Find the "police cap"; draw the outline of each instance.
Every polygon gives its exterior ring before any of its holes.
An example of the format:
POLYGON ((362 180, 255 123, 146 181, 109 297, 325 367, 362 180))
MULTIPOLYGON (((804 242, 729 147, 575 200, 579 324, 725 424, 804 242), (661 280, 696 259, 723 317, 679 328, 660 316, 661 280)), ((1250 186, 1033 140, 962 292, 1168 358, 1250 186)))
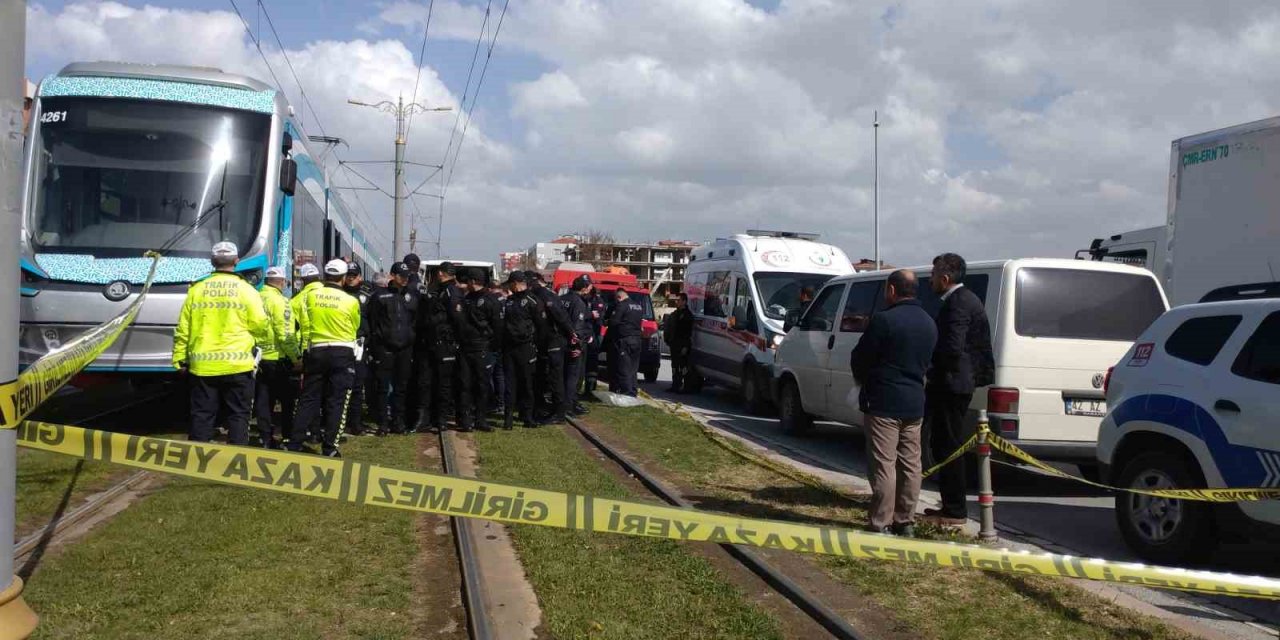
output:
POLYGON ((583 290, 591 285, 592 281, 589 275, 584 274, 579 276, 573 280, 571 288, 576 291, 583 290))
POLYGON ((521 271, 513 271, 508 275, 507 282, 510 283, 526 283, 527 279, 525 273, 521 271))
POLYGON ((411 270, 404 262, 394 262, 390 268, 390 274, 394 276, 402 276, 406 277, 410 275, 411 270))

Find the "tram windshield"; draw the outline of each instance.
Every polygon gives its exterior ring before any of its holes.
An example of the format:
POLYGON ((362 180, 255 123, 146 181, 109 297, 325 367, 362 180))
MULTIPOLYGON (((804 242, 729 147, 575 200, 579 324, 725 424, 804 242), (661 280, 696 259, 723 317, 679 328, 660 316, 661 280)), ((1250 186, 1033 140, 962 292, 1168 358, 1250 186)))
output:
POLYGON ((31 173, 30 238, 39 252, 89 253, 99 257, 133 257, 141 250, 159 248, 208 213, 197 229, 172 246, 172 255, 207 256, 214 243, 228 239, 244 250, 256 239, 262 206, 271 119, 264 114, 186 104, 138 100, 66 97, 43 98, 37 124, 39 132, 31 173))

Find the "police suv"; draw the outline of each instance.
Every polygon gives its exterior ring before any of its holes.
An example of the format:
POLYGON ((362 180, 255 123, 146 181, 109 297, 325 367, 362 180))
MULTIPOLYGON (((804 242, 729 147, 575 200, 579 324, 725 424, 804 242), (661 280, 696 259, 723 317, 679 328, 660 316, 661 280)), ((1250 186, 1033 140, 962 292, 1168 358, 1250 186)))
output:
MULTIPOLYGON (((1111 485, 1129 488, 1280 487, 1280 299, 1261 298, 1187 305, 1174 308, 1155 321, 1108 374, 1106 398, 1109 411, 1100 428, 1096 455, 1111 485)), ((1206 558, 1223 536, 1256 537, 1280 533, 1280 500, 1224 503, 1173 500, 1117 491, 1116 517, 1124 539, 1137 554, 1151 562, 1172 563, 1206 558)), ((1237 299, 1274 293, 1273 286, 1238 291, 1237 299)))

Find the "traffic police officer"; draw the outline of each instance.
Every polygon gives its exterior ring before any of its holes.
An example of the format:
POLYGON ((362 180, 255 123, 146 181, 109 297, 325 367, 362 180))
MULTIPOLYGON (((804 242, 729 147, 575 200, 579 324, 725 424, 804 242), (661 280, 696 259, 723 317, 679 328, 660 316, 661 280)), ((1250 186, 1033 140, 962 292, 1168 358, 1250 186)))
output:
POLYGON ((260 294, 235 271, 239 255, 237 247, 231 242, 218 242, 212 247, 211 262, 215 272, 191 285, 182 306, 174 336, 173 363, 176 369, 190 372, 190 404, 191 420, 189 440, 206 443, 212 439, 219 415, 225 417, 231 445, 248 445, 248 422, 254 391, 255 349, 272 344, 274 340, 260 294))
POLYGON ((511 293, 504 302, 503 325, 503 365, 505 372, 504 428, 511 429, 513 425, 513 413, 517 411, 524 427, 537 427, 533 416, 534 400, 534 389, 533 378, 537 357, 535 342, 543 319, 539 316, 538 303, 529 293, 526 276, 523 272, 515 271, 508 276, 508 284, 511 293))
POLYGON ((565 356, 564 399, 563 412, 572 415, 582 415, 586 413, 586 408, 578 402, 578 386, 584 375, 587 361, 584 357, 586 345, 580 342, 590 338, 592 327, 592 322, 586 301, 592 289, 591 277, 585 274, 579 276, 573 280, 570 291, 561 296, 561 302, 574 332, 565 356))
POLYGON ((461 349, 458 365, 458 375, 460 386, 458 414, 459 430, 468 431, 474 428, 483 431, 492 431, 487 422, 492 364, 489 355, 494 336, 501 335, 501 322, 499 302, 487 289, 484 275, 468 268, 458 275, 458 283, 467 289, 460 316, 458 341, 461 349))
POLYGON ((408 291, 410 270, 404 263, 397 262, 391 266, 389 285, 374 292, 367 307, 368 333, 377 384, 377 390, 371 403, 379 433, 404 433, 406 400, 411 373, 414 344, 414 324, 416 320, 418 297, 408 291), (387 401, 390 397, 389 428, 387 401))
POLYGON ((419 411, 414 430, 425 431, 429 428, 436 431, 443 429, 454 409, 454 389, 455 367, 458 355, 457 332, 457 316, 461 312, 462 296, 455 282, 455 267, 447 260, 434 270, 434 282, 428 294, 422 298, 418 314, 417 370, 419 411))
POLYGON ((539 302, 538 311, 546 319, 539 341, 539 359, 536 379, 538 400, 548 402, 542 424, 554 424, 564 422, 565 391, 564 380, 565 350, 574 335, 568 316, 556 295, 545 286, 545 279, 537 271, 526 271, 525 275, 531 287, 532 296, 539 302), (544 400, 549 393, 549 400, 544 400))
POLYGON ((638 395, 636 384, 636 376, 639 364, 644 308, 641 304, 631 301, 626 291, 619 287, 615 293, 616 306, 608 321, 608 333, 611 337, 613 355, 616 359, 614 392, 634 397, 638 395))
POLYGON ((341 289, 349 267, 342 259, 334 259, 325 265, 325 281, 323 286, 306 288, 301 295, 303 324, 299 342, 303 348, 303 387, 295 419, 293 438, 287 446, 292 450, 304 450, 302 441, 298 437, 319 414, 321 423, 321 454, 331 457, 340 457, 337 446, 345 421, 346 408, 354 378, 356 340, 361 326, 361 314, 359 302, 341 289))
MULTIPOLYGON (((363 435, 365 431, 364 426, 363 409, 366 396, 366 390, 372 387, 376 389, 376 384, 370 384, 369 363, 371 359, 370 350, 366 349, 362 357, 356 360, 355 374, 350 401, 347 408, 346 423, 351 435, 363 435)), ((342 289, 357 300, 361 306, 362 315, 361 332, 360 336, 368 340, 368 319, 363 315, 367 308, 367 304, 373 292, 371 287, 364 282, 361 267, 357 264, 351 263, 342 289)), ((371 400, 376 391, 368 394, 371 400)))
POLYGON ((275 439, 274 404, 278 401, 282 405, 280 433, 285 440, 292 429, 296 389, 290 382, 292 363, 299 359, 294 319, 290 303, 282 292, 286 281, 284 269, 277 266, 266 269, 265 284, 260 291, 264 309, 268 317, 271 339, 261 347, 261 359, 256 377, 254 406, 261 443, 264 448, 277 449, 281 446, 275 439))

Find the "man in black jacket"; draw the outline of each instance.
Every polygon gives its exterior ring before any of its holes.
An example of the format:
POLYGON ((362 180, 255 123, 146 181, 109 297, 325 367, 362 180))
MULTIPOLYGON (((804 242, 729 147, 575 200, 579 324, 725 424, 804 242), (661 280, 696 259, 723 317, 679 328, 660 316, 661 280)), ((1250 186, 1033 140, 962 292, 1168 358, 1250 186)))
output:
MULTIPOLYGON (((982 300, 962 284, 967 268, 964 258, 952 253, 946 253, 934 258, 931 285, 943 301, 936 320, 938 336, 926 387, 926 416, 924 429, 935 461, 944 459, 961 446, 967 437, 965 418, 975 389, 992 384, 994 369, 989 323, 982 300)), ((938 525, 961 526, 967 520, 965 458, 961 456, 938 472, 942 505, 940 509, 927 509, 924 514, 938 525)))
POLYGON ((692 313, 687 307, 688 299, 686 293, 680 293, 676 300, 676 310, 666 316, 664 324, 664 339, 670 350, 672 374, 672 384, 668 391, 674 393, 685 393, 684 383, 689 364, 689 355, 691 347, 694 319, 692 313))
POLYGON ((570 291, 561 296, 561 301, 574 333, 565 355, 565 372, 563 412, 577 416, 585 414, 587 410, 578 400, 578 386, 584 375, 586 363, 584 342, 590 337, 593 324, 586 301, 591 292, 592 284, 590 277, 585 274, 573 279, 570 291))
POLYGON ((414 324, 417 311, 417 298, 407 289, 410 272, 406 265, 398 262, 392 265, 389 286, 375 291, 369 300, 366 312, 369 326, 368 337, 377 384, 377 392, 372 399, 371 406, 379 434, 405 432, 404 420, 407 391, 411 372, 414 341, 414 324), (387 401, 390 397, 389 427, 387 401))
POLYGON ((640 304, 630 300, 628 293, 623 288, 618 288, 615 293, 616 306, 609 318, 607 332, 611 339, 611 347, 617 363, 614 373, 615 377, 611 390, 615 393, 634 397, 638 395, 636 380, 641 348, 642 326, 644 307, 640 304))
POLYGON ((444 262, 432 272, 434 281, 429 291, 421 297, 417 326, 417 343, 416 347, 418 418, 413 430, 423 432, 428 430, 441 431, 455 410, 454 384, 456 364, 458 356, 457 327, 463 296, 455 282, 456 269, 450 262, 444 262))
POLYGON ((585 341, 584 356, 586 364, 585 369, 585 377, 582 393, 578 398, 583 399, 589 398, 596 387, 598 377, 600 354, 604 352, 602 330, 605 326, 606 308, 605 299, 594 285, 586 301, 591 320, 591 331, 589 336, 584 337, 580 335, 579 339, 585 341))
MULTIPOLYGON (((370 364, 372 360, 371 346, 367 343, 365 351, 355 365, 355 377, 350 398, 348 402, 346 424, 351 435, 365 435, 363 410, 367 391, 370 402, 377 393, 377 381, 375 376, 370 375, 370 364)), ((359 337, 363 337, 369 343, 367 305, 375 290, 364 281, 360 265, 352 262, 342 289, 360 301, 362 316, 362 322, 359 337)))
POLYGON ((868 508, 869 530, 908 536, 913 535, 913 521, 921 483, 921 424, 925 408, 925 376, 931 360, 937 337, 936 324, 916 299, 917 281, 913 272, 899 269, 887 278, 885 293, 886 309, 874 315, 851 355, 852 375, 860 387, 859 406, 863 414, 873 494, 868 508))
POLYGON ((549 393, 549 397, 542 424, 556 424, 565 422, 564 407, 565 399, 564 379, 565 351, 574 335, 568 316, 556 295, 546 287, 544 278, 537 271, 525 271, 533 297, 539 302, 538 311, 546 321, 539 339, 538 367, 535 382, 537 389, 536 395, 540 401, 549 393))
POLYGON ((511 293, 504 302, 503 341, 503 364, 505 371, 504 428, 512 429, 514 413, 518 412, 524 427, 532 428, 537 426, 533 416, 534 398, 534 387, 533 378, 537 357, 535 342, 542 321, 537 310, 538 302, 530 295, 525 274, 516 270, 507 278, 511 293))
POLYGON ((458 361, 459 403, 457 414, 458 427, 460 431, 470 431, 474 428, 483 431, 492 431, 487 421, 492 370, 492 364, 488 356, 494 336, 501 335, 501 312, 498 300, 488 291, 484 276, 469 269, 465 269, 456 277, 460 287, 467 291, 461 307, 458 337, 460 352, 458 361))

